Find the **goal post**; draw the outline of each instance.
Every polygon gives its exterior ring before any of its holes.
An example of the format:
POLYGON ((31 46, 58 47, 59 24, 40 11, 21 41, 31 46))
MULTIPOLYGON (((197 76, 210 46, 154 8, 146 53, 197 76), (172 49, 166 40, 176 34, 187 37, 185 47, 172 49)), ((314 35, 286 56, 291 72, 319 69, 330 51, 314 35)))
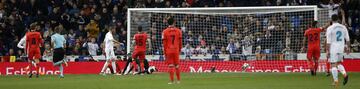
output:
MULTIPOLYGON (((133 36, 137 31, 137 26, 142 26, 144 31, 148 33, 151 47, 148 46, 147 55, 152 55, 157 56, 162 55, 161 31, 167 27, 166 21, 166 17, 171 16, 175 18, 176 23, 176 27, 180 28, 183 32, 183 48, 189 47, 188 51, 184 49, 182 55, 187 55, 186 52, 191 52, 190 54, 203 56, 216 54, 223 55, 237 54, 244 55, 254 55, 258 53, 265 54, 273 54, 282 56, 281 58, 276 56, 269 58, 262 58, 265 59, 274 59, 278 60, 283 59, 296 59, 291 57, 285 58, 289 53, 298 54, 301 47, 304 31, 311 21, 315 20, 320 22, 320 24, 325 23, 328 18, 322 18, 327 14, 320 11, 321 9, 316 6, 266 6, 262 7, 233 7, 189 8, 128 8, 127 15, 127 53, 132 53, 132 43, 133 36), (229 44, 234 43, 235 47, 229 44)), ((257 59, 256 57, 252 57, 249 59, 257 59)), ((186 56, 182 56, 183 59, 186 56)))

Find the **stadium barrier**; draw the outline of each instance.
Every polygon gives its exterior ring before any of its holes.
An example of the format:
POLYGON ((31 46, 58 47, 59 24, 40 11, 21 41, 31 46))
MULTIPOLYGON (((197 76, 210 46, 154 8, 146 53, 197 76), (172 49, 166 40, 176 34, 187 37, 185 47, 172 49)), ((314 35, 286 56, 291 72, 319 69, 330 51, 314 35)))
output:
MULTIPOLYGON (((279 58, 275 58, 275 59, 282 60, 306 60, 306 53, 300 53, 291 55, 293 57, 288 58, 286 54, 256 54, 248 56, 249 58, 246 59, 250 60, 255 60, 253 59, 262 60, 264 59, 260 58, 256 58, 258 57, 262 57, 268 55, 272 55, 279 58)), ((204 60, 213 59, 213 55, 209 54, 205 55, 198 54, 200 55, 193 55, 192 54, 191 59, 195 59, 204 60)), ((357 60, 355 59, 360 59, 360 53, 351 53, 348 55, 344 55, 346 59, 352 59, 357 60)), ((161 56, 163 55, 146 55, 146 59, 151 60, 163 60, 165 59, 161 56)), ((224 61, 229 61, 231 57, 230 56, 229 54, 219 54, 218 57, 218 59, 220 59, 224 61)), ((81 58, 78 56, 67 56, 66 59, 70 59, 67 61, 76 61, 74 60, 81 58)), ((103 56, 93 56, 90 58, 92 58, 98 60, 105 60, 105 56, 101 55, 103 56)), ((322 53, 320 57, 321 61, 322 60, 326 59, 326 54, 324 53, 322 53)), ((238 59, 245 60, 243 59, 245 58, 240 56, 243 56, 242 54, 233 54, 239 56, 241 57, 238 57, 234 56, 238 59)), ((82 60, 87 61, 90 57, 83 57, 82 60)), ((118 55, 119 60, 120 59, 124 58, 124 55, 118 55)), ((180 59, 185 59, 185 55, 180 55, 180 59)))
MULTIPOLYGON (((307 62, 303 60, 284 60, 270 61, 261 60, 257 61, 181 61, 180 68, 182 72, 198 73, 217 72, 308 72, 309 70, 307 66, 307 62), (245 71, 241 71, 244 63, 250 64, 245 71)), ((69 66, 65 68, 64 74, 98 74, 103 66, 104 62, 69 62, 69 66)), ((25 62, 0 62, 0 75, 23 75, 27 74, 25 67, 29 64, 25 62)), ((58 68, 55 68, 51 62, 41 62, 40 64, 41 68, 41 72, 47 75, 59 74, 58 68)), ((346 59, 344 63, 345 68, 350 72, 360 72, 360 60, 356 60, 346 59)), ((149 66, 155 66, 159 72, 167 72, 167 65, 162 61, 151 61, 149 66)), ((325 62, 323 60, 319 66, 319 72, 324 72, 326 68, 325 62)), ((120 60, 118 63, 119 69, 123 69, 125 62, 120 60)))
MULTIPOLYGON (((306 60, 306 53, 299 53, 297 54, 288 55, 286 54, 254 54, 250 55, 234 54, 233 53, 231 57, 229 54, 218 54, 216 60, 219 60, 228 61, 232 59, 235 60, 266 60, 264 59, 271 60, 306 60), (270 56, 273 58, 266 57, 264 56, 270 56)), ((92 59, 97 59, 95 60, 103 61, 105 60, 105 56, 104 55, 94 56, 80 56, 72 55, 70 56, 66 56, 66 59, 71 62, 78 61, 88 61, 92 59)), ((19 58, 15 56, 0 56, 0 62, 23 62, 27 60, 26 57, 21 57, 19 58)), ((200 54, 198 55, 193 55, 192 54, 191 59, 204 61, 209 60, 214 60, 214 55, 209 54, 205 55, 200 54)), ((343 56, 347 59, 351 59, 355 60, 360 59, 360 53, 350 53, 349 55, 345 55, 343 56)), ((165 59, 161 56, 163 55, 146 55, 146 59, 151 61, 154 60, 163 60, 165 59)), ((324 53, 322 53, 320 57, 320 60, 325 60, 326 58, 326 54, 324 53)), ((118 57, 118 59, 123 59, 125 55, 117 55, 118 57)), ((180 59, 186 59, 185 56, 186 55, 180 55, 180 59)))

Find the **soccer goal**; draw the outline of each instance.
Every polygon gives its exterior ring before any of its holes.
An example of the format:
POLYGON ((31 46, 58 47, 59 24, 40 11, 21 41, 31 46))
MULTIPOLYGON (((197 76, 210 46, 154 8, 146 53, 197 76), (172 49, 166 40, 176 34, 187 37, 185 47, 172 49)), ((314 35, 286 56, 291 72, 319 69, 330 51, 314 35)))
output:
POLYGON ((167 27, 166 18, 172 16, 176 21, 176 26, 183 31, 183 55, 191 55, 191 57, 216 54, 223 55, 221 54, 227 55, 232 54, 234 58, 228 57, 226 59, 280 59, 278 60, 296 59, 295 54, 299 53, 302 46, 303 33, 311 21, 315 20, 319 21, 322 26, 328 19, 327 13, 318 9, 316 6, 273 6, 271 7, 228 7, 206 8, 129 8, 127 14, 128 23, 127 24, 127 52, 131 53, 132 50, 131 43, 133 35, 137 32, 137 27, 142 26, 144 30, 148 33, 150 41, 147 52, 148 55, 162 55, 162 51, 161 32, 167 27), (252 56, 244 57, 243 55, 254 55, 252 56))
MULTIPOLYGON (((146 31, 149 37, 148 38, 147 54, 146 59, 150 60, 165 60, 162 56, 163 54, 161 35, 162 31, 168 26, 166 22, 168 17, 173 17, 176 22, 176 26, 182 30, 183 34, 183 47, 180 59, 191 64, 191 60, 202 61, 203 65, 198 67, 205 67, 210 70, 215 66, 218 68, 221 67, 237 70, 241 70, 242 66, 253 68, 251 71, 271 69, 286 69, 290 64, 292 69, 301 70, 302 66, 306 68, 306 61, 291 61, 294 60, 306 60, 306 56, 301 51, 303 35, 308 26, 312 21, 316 20, 320 23, 318 25, 324 25, 329 19, 327 11, 319 8, 316 6, 271 6, 269 7, 227 7, 205 8, 128 8, 127 17, 128 21, 127 26, 127 52, 131 53, 133 48, 132 43, 133 36, 137 31, 137 27, 140 26, 146 31), (242 62, 236 62, 240 60, 242 62)), ((324 63, 319 65, 324 67, 324 63)), ((287 70, 279 70, 283 72, 287 70)))

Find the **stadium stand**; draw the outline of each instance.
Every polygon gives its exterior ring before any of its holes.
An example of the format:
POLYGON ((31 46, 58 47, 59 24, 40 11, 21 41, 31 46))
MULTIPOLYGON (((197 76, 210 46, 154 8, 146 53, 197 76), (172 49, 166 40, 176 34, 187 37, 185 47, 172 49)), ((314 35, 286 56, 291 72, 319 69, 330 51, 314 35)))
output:
MULTIPOLYGON (((126 37, 127 33, 126 26, 127 21, 126 18, 126 12, 128 7, 135 8, 176 8, 199 7, 233 7, 256 6, 283 6, 306 5, 315 5, 326 4, 328 0, 0 0, 0 56, 15 56, 19 57, 25 55, 23 51, 15 46, 26 32, 30 24, 36 22, 41 26, 41 32, 45 41, 45 45, 49 43, 53 28, 59 25, 63 25, 66 31, 62 32, 66 36, 68 48, 66 54, 69 55, 88 55, 87 48, 82 45, 91 39, 88 38, 96 38, 96 42, 99 46, 102 42, 109 26, 116 26, 116 35, 113 36, 123 44, 118 47, 115 54, 122 55, 126 54, 126 37)), ((360 4, 359 6, 360 1, 356 0, 335 0, 335 3, 342 3, 341 6, 347 14, 345 19, 350 31, 353 52, 360 52, 360 20, 359 22, 360 14, 360 4)), ((215 50, 211 52, 223 51, 220 53, 230 53, 226 50, 228 43, 224 42, 219 45, 219 49, 214 47, 208 47, 209 50, 215 50)), ((279 53, 291 50, 299 52, 300 48, 293 48, 291 47, 285 50, 278 50, 279 53)), ((152 48, 148 54, 157 54, 156 48, 152 48)), ((196 47, 205 42, 199 41, 199 44, 191 44, 192 47, 196 47)), ((287 35, 294 36, 291 32, 282 32, 287 35)), ((149 34, 154 34, 160 37, 159 33, 153 33, 150 30, 149 34)), ((194 33, 188 32, 187 37, 194 33)), ((286 36, 280 40, 287 40, 286 36)), ((293 42, 290 42, 291 45, 297 45, 293 42)), ((271 32, 265 32, 264 34, 271 34, 271 32)), ((205 41, 209 44, 213 41, 205 41)), ((103 53, 99 49, 98 54, 103 53)), ((199 20, 206 20, 206 18, 202 18, 199 20)), ((201 52, 193 52, 196 53, 201 54, 201 52)), ((227 22, 231 24, 235 22, 227 22)), ((155 45, 154 45, 154 47, 160 47, 155 45)), ((242 38, 245 38, 244 34, 242 38)), ((198 37, 192 38, 197 39, 198 37)))

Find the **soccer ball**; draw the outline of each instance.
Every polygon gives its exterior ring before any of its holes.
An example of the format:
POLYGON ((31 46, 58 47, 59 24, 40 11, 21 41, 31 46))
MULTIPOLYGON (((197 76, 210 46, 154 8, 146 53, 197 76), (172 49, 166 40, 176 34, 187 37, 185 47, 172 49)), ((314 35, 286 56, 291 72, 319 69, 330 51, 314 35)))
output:
POLYGON ((151 74, 156 71, 157 71, 156 67, 155 66, 151 66, 148 68, 148 72, 151 74))
POLYGON ((247 63, 244 63, 242 67, 242 71, 245 72, 246 69, 250 67, 251 66, 247 63))

